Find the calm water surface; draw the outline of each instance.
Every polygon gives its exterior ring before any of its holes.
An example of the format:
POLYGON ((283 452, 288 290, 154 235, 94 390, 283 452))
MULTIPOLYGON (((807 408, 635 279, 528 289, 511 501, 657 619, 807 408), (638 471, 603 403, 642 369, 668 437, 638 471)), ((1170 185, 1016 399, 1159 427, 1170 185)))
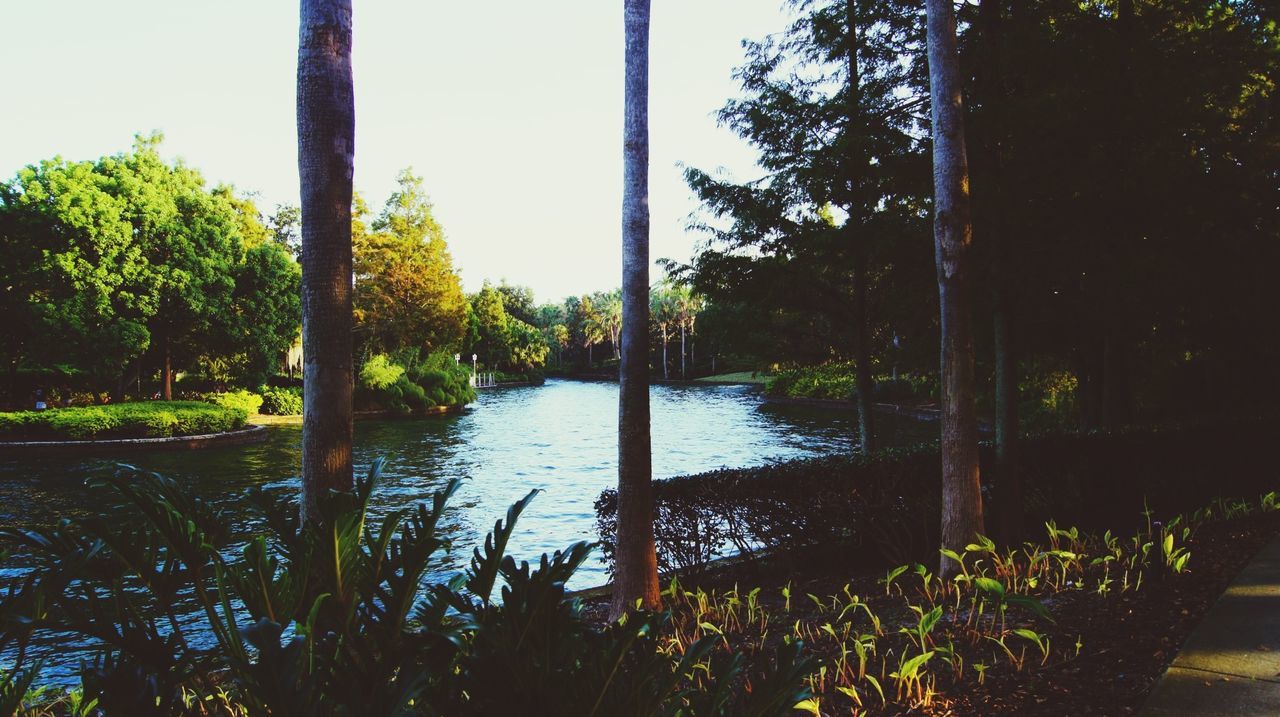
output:
MULTIPOLYGON (((521 518, 508 550, 516 559, 531 559, 579 540, 597 540, 593 503, 600 492, 616 483, 617 383, 550 380, 545 386, 484 391, 463 415, 412 420, 360 422, 355 426, 355 458, 359 471, 383 456, 388 462, 372 500, 375 515, 425 501, 452 476, 463 480, 443 523, 456 548, 435 569, 436 576, 457 572, 508 506, 534 488, 542 491, 521 518)), ((764 404, 759 394, 744 386, 681 386, 654 386, 651 390, 654 474, 657 478, 849 450, 854 426, 852 412, 764 404)), ((126 459, 48 458, 0 461, 0 525, 30 526, 99 509, 84 485, 85 478, 111 472, 120 460, 173 477, 243 520, 240 531, 254 530, 246 511, 236 510, 250 486, 295 493, 299 487, 301 426, 277 426, 264 444, 187 452, 143 454, 126 459)), ((878 426, 888 444, 910 443, 933 437, 937 427, 883 415, 878 426)), ((586 587, 606 581, 603 563, 590 559, 569 586, 586 587)), ((0 569, 1 575, 21 568, 16 564, 0 569)))

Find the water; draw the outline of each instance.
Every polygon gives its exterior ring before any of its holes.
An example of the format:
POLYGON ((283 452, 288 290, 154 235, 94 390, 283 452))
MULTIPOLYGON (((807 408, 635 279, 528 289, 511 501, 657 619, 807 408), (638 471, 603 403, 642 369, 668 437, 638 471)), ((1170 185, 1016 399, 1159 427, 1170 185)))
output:
MULTIPOLYGON (((516 559, 530 559, 580 540, 596 541, 594 502, 600 492, 616 483, 617 383, 550 380, 545 386, 481 391, 479 400, 461 415, 421 419, 360 422, 355 426, 355 462, 362 472, 379 456, 388 460, 371 502, 374 516, 426 500, 453 476, 463 480, 441 525, 456 547, 434 570, 436 578, 457 572, 506 508, 534 488, 542 491, 521 518, 508 550, 516 559)), ((763 404, 759 394, 744 386, 663 386, 651 388, 653 472, 659 478, 849 450, 854 424, 851 411, 763 404)), ((47 458, 0 461, 0 526, 33 526, 99 509, 84 487, 86 477, 110 473, 121 460, 174 478, 205 498, 226 508, 243 521, 238 530, 253 530, 245 511, 236 510, 250 486, 293 493, 299 490, 301 426, 274 426, 266 443, 189 452, 147 453, 125 459, 47 458)), ((883 415, 877 426, 887 444, 911 443, 933 437, 937 427, 883 415)), ((605 565, 594 558, 572 579, 571 589, 605 583, 605 565)), ((0 568, 0 575, 12 574, 21 564, 0 568)))

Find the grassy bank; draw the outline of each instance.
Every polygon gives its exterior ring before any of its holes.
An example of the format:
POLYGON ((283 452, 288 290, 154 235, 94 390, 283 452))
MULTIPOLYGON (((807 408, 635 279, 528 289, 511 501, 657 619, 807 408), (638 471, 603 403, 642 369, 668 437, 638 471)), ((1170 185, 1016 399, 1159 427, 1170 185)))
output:
POLYGON ((149 438, 211 434, 243 428, 247 418, 247 411, 202 402, 182 401, 149 401, 109 405, 0 413, 0 440, 67 440, 149 438))

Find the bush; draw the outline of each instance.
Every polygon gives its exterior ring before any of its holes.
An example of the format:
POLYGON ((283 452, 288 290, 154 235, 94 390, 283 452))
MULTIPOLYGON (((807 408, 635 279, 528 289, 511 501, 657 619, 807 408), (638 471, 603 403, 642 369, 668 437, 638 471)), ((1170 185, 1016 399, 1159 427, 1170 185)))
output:
POLYGON ((266 386, 261 389, 262 401, 261 413, 285 416, 300 415, 303 411, 303 395, 301 387, 276 387, 266 386))
MULTIPOLYGON (((797 640, 748 657, 729 650, 718 636, 672 640, 670 613, 635 612, 601 629, 584 616, 580 601, 567 599, 565 583, 590 554, 591 546, 581 541, 531 565, 503 554, 516 522, 537 491, 510 507, 459 578, 429 583, 424 579, 451 542, 436 529, 459 482, 453 479, 428 505, 396 512, 379 522, 365 518, 380 464, 350 493, 328 493, 319 501, 320 522, 332 530, 299 529, 297 504, 259 492, 254 495, 270 529, 232 552, 233 520, 161 476, 129 469, 90 485, 108 493, 101 505, 127 504, 135 511, 63 523, 47 531, 2 531, 31 557, 31 573, 9 579, 0 645, 79 637, 103 651, 81 668, 83 699, 110 715, 192 714, 184 705, 209 705, 217 714, 342 715, 489 715, 526 713, 532 704, 540 714, 786 715, 810 695, 805 679, 818 669, 797 640), (173 595, 188 595, 200 608, 175 617, 173 595), (169 622, 141 617, 168 614, 169 622)), ((11 670, 29 670, 20 660, 11 670)))
POLYGON ((766 394, 777 397, 808 398, 830 400, 850 400, 856 392, 856 383, 853 363, 831 363, 818 366, 781 370, 766 383, 766 394))
POLYGON ((220 406, 204 402, 172 402, 148 401, 85 407, 53 409, 40 412, 30 411, 0 414, 0 438, 7 440, 69 440, 166 437, 218 433, 243 428, 248 415, 243 409, 220 406))
POLYGON ((263 403, 263 396, 241 389, 237 391, 217 393, 207 396, 207 400, 219 406, 243 411, 247 415, 257 414, 263 403))
MULTIPOLYGON (((870 456, 839 456, 783 462, 754 468, 732 469, 654 481, 655 533, 661 570, 700 569, 717 557, 733 551, 749 556, 759 551, 828 550, 834 560, 855 560, 885 564, 935 561, 940 520, 941 464, 937 446, 925 445, 914 448, 882 451, 870 456)), ((1268 420, 1102 433, 1049 435, 1025 440, 1020 449, 1019 469, 1024 496, 1024 526, 1038 526, 1050 518, 1096 530, 1115 528, 1133 520, 1146 505, 1165 514, 1189 512, 1222 494, 1249 495, 1277 488, 1266 450, 1280 425, 1268 420)), ((616 491, 605 490, 596 502, 597 520, 606 556, 611 556, 616 527, 616 491)), ((995 461, 992 446, 982 445, 981 460, 987 527, 1001 525, 1001 507, 989 489, 995 461)))
POLYGON ((359 386, 376 391, 387 389, 397 382, 405 373, 405 368, 394 363, 384 354, 376 354, 365 362, 359 373, 359 386))

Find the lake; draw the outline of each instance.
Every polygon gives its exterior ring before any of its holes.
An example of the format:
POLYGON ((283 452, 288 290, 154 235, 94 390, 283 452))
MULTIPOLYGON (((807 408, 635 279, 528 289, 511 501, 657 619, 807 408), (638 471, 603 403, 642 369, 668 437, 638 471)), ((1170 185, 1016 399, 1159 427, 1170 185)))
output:
MULTIPOLYGON (((600 492, 616 483, 617 383, 550 380, 544 386, 485 390, 463 414, 419 419, 358 422, 355 427, 355 461, 362 472, 380 456, 388 462, 372 499, 374 515, 426 500, 452 476, 463 479, 442 524, 455 546, 432 573, 437 577, 459 571, 506 508, 533 488, 542 491, 522 517, 509 547, 509 555, 530 560, 580 540, 597 540, 593 504, 600 492)), ((852 411, 766 403, 751 386, 658 385, 651 388, 653 471, 658 478, 851 450, 855 424, 852 411)), ((87 477, 111 472, 120 460, 174 478, 242 519, 239 531, 254 530, 245 512, 237 510, 250 486, 293 493, 299 489, 301 426, 269 427, 269 438, 263 444, 179 452, 142 454, 128 459, 44 458, 0 461, 0 525, 30 526, 101 509, 83 485, 87 477)), ((877 418, 884 445, 912 443, 936 437, 937 425, 886 415, 877 418)), ((571 589, 599 585, 607 580, 604 563, 592 558, 572 580, 571 589)), ((18 562, 0 568, 0 574, 11 574, 22 567, 18 562)))

